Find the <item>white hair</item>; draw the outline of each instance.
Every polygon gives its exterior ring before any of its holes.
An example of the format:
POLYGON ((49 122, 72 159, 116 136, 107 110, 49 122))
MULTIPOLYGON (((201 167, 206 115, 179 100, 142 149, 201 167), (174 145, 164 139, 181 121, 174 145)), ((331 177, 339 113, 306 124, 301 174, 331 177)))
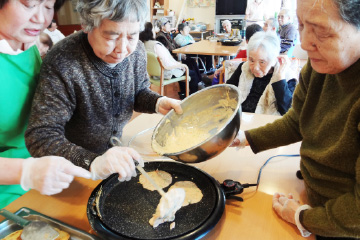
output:
POLYGON ((247 49, 248 55, 249 57, 249 52, 258 50, 260 48, 264 50, 267 54, 266 58, 268 59, 266 60, 272 61, 276 59, 280 52, 280 40, 278 36, 273 32, 267 32, 259 31, 261 32, 256 32, 250 39, 248 43, 247 49))
POLYGON ((225 26, 223 25, 230 24, 231 26, 231 22, 228 20, 224 20, 222 23, 223 28, 225 26))
POLYGON ((147 5, 145 0, 78 0, 77 6, 77 10, 80 14, 81 22, 84 27, 84 31, 91 31, 95 27, 99 27, 103 19, 108 19, 117 22, 128 20, 132 22, 139 22, 142 30, 147 16, 148 10, 147 5))

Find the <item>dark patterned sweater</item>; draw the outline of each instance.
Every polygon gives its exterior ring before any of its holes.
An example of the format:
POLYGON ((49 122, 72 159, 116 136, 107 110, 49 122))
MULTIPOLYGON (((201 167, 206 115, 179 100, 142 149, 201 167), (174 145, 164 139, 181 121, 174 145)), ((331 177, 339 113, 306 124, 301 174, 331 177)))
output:
POLYGON ((332 237, 360 237, 360 76, 360 59, 342 73, 333 75, 327 74, 320 74, 313 70, 309 62, 302 68, 300 81, 294 93, 292 107, 282 118, 266 126, 251 130, 245 133, 251 147, 255 153, 269 149, 302 141, 300 151, 301 159, 300 168, 303 175, 309 203, 313 208, 303 212, 301 221, 304 227, 311 232, 318 235, 332 237))
POLYGON ((28 128, 25 134, 27 148, 33 157, 38 157, 49 155, 63 156, 77 165, 88 169, 92 160, 106 151, 110 146, 109 141, 111 136, 121 137, 124 126, 131 118, 133 111, 151 113, 155 113, 155 105, 159 95, 149 89, 150 84, 148 78, 146 68, 146 56, 143 44, 139 41, 135 51, 121 62, 112 68, 95 55, 87 39, 87 34, 78 31, 57 44, 45 57, 41 70, 39 83, 34 98, 28 128))

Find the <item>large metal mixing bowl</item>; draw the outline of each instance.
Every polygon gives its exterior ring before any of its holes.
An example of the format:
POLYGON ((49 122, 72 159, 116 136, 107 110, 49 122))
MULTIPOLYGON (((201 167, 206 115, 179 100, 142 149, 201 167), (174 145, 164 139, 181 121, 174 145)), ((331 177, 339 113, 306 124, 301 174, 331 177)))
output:
POLYGON ((225 84, 221 84, 206 88, 191 95, 182 101, 181 105, 183 110, 183 114, 176 114, 173 109, 166 115, 162 119, 158 124, 153 132, 151 144, 154 151, 160 154, 181 162, 190 163, 195 163, 204 161, 214 157, 219 154, 230 145, 240 129, 241 105, 239 101, 239 93, 238 88, 232 85, 225 84), (175 138, 170 140, 174 143, 195 142, 193 145, 177 151, 171 151, 166 146, 170 137, 175 138), (190 131, 183 131, 187 134, 179 134, 179 131, 184 130, 184 126, 193 130, 194 134, 190 131), (195 133, 201 132, 201 130, 205 131, 196 138, 195 133), (193 121, 189 122, 189 119, 197 119, 200 121, 193 121), (196 142, 196 140, 203 138, 200 142, 196 142), (225 110, 227 114, 223 114, 225 110))

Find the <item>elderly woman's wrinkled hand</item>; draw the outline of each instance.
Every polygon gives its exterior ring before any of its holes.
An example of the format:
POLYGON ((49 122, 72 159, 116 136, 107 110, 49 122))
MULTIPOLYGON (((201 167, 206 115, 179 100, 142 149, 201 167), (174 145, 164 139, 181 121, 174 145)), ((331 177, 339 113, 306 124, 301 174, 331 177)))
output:
POLYGON ((295 219, 295 215, 296 211, 300 206, 300 205, 299 201, 295 200, 291 194, 287 195, 289 196, 287 197, 283 194, 279 193, 275 193, 273 197, 273 208, 278 215, 282 218, 288 222, 293 224, 296 225, 295 219))
POLYGON ((160 99, 159 97, 156 106, 156 112, 164 115, 170 111, 172 108, 178 114, 182 114, 183 112, 183 111, 180 104, 181 102, 182 101, 166 97, 161 97, 160 99))
POLYGON ((278 77, 279 80, 285 79, 286 77, 286 72, 287 72, 289 68, 291 63, 289 57, 286 55, 280 55, 277 57, 278 61, 278 68, 276 68, 275 73, 278 77))

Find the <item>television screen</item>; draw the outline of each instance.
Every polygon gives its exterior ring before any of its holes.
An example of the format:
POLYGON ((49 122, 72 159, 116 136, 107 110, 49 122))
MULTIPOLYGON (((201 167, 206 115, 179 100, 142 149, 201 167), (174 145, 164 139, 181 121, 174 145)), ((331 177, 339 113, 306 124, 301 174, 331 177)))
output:
POLYGON ((247 0, 216 0, 216 15, 245 15, 246 8, 247 4, 247 0))

